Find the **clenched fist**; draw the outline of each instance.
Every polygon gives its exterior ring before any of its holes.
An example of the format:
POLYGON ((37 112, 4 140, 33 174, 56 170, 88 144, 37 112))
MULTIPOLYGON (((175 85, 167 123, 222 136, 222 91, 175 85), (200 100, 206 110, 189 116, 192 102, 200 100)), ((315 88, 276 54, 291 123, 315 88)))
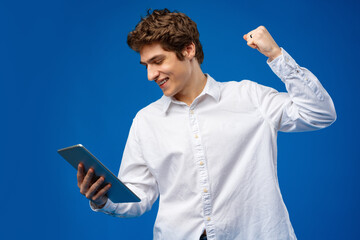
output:
POLYGON ((282 54, 281 50, 274 40, 270 34, 264 26, 261 26, 251 31, 243 36, 243 38, 247 41, 247 45, 255 49, 256 49, 269 58, 269 61, 271 61, 282 54))

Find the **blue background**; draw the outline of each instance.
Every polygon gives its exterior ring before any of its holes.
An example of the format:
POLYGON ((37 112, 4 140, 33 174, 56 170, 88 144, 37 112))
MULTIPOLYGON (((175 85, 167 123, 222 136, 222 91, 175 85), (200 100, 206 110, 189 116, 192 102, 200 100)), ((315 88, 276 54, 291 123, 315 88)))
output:
POLYGON ((205 55, 203 70, 219 81, 250 79, 259 83, 284 91, 284 86, 267 66, 265 57, 247 46, 241 36, 260 25, 265 25, 279 45, 285 48, 301 66, 307 67, 317 76, 333 98, 338 116, 337 121, 330 127, 320 131, 301 133, 279 133, 278 170, 281 190, 295 231, 299 239, 358 239, 360 232, 358 217, 360 213, 359 158, 359 84, 359 1, 274 0, 240 1, 180 1, 173 3, 166 1, 49 1, 15 1, 0 1, 0 51, 1 161, 0 188, 1 214, 0 239, 23 239, 33 237, 37 239, 150 239, 158 205, 140 218, 128 219, 115 218, 91 211, 85 198, 80 194, 76 185, 76 171, 57 154, 56 149, 80 143, 86 146, 114 172, 118 173, 123 149, 132 120, 138 110, 162 96, 161 89, 147 80, 145 68, 139 64, 139 56, 125 45, 127 34, 146 13, 147 8, 167 8, 184 12, 198 24, 205 55))

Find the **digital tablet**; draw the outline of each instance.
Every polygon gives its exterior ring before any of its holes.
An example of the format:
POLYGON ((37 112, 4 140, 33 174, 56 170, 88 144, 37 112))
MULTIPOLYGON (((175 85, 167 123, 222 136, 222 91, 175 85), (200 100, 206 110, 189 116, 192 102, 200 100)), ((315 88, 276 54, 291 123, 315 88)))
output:
POLYGON ((80 144, 76 145, 65 148, 58 150, 58 153, 69 163, 77 170, 80 162, 84 164, 84 172, 86 173, 89 168, 93 168, 97 177, 103 176, 105 179, 105 181, 101 187, 105 186, 107 183, 111 183, 111 187, 107 193, 108 198, 115 203, 136 202, 140 202, 140 199, 128 188, 109 170, 93 155, 83 146, 80 144))

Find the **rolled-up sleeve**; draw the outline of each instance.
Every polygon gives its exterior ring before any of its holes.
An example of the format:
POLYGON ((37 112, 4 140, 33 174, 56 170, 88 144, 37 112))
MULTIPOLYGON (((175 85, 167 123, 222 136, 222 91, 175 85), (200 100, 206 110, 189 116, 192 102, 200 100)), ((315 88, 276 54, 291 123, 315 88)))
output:
POLYGON ((288 93, 280 93, 271 88, 260 85, 256 85, 256 90, 258 105, 266 119, 271 123, 276 130, 288 132, 307 131, 319 129, 329 126, 336 120, 336 111, 332 99, 316 77, 307 69, 299 66, 291 56, 282 48, 282 55, 267 63, 273 71, 285 84, 288 93))

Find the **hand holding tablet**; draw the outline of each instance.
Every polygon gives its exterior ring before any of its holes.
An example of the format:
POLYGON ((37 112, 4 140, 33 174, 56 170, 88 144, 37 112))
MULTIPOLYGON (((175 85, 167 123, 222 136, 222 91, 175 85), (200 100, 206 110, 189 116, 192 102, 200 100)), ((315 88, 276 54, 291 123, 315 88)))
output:
POLYGON ((83 146, 80 144, 77 145, 58 150, 58 153, 76 169, 78 169, 77 177, 78 179, 78 186, 82 194, 94 203, 100 208, 105 204, 108 198, 115 203, 134 202, 138 202, 141 200, 128 188, 109 170, 93 155, 83 146))
POLYGON ((102 176, 97 178, 93 169, 91 167, 86 174, 84 171, 84 168, 83 163, 79 163, 78 166, 77 178, 78 182, 78 186, 80 190, 80 193, 90 200, 95 204, 97 208, 102 208, 104 207, 106 203, 108 198, 106 194, 109 190, 111 186, 110 182, 104 186, 103 185, 106 179, 102 176))

